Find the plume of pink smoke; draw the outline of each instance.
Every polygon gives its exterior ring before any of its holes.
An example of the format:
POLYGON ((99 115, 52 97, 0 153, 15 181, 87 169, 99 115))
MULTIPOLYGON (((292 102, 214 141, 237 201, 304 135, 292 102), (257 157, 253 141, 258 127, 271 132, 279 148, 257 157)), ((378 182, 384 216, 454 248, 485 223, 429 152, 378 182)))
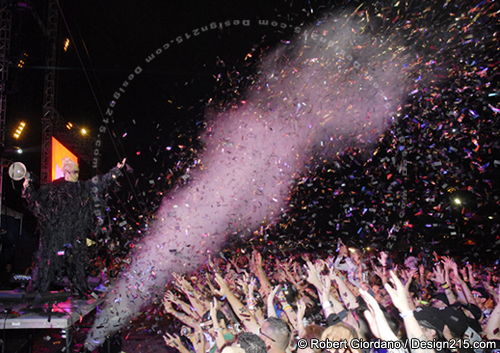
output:
POLYGON ((252 230, 265 220, 271 222, 286 210, 286 199, 291 185, 315 152, 325 156, 337 153, 350 144, 369 144, 375 142, 387 126, 389 120, 403 100, 407 89, 409 70, 402 67, 408 57, 407 52, 393 41, 387 42, 360 34, 349 26, 332 30, 338 23, 333 20, 316 29, 316 39, 313 32, 306 32, 295 41, 293 48, 282 46, 262 60, 259 79, 247 94, 246 104, 216 116, 203 136, 205 148, 201 156, 202 165, 192 172, 189 184, 165 197, 149 233, 135 249, 130 267, 118 279, 107 295, 104 309, 96 319, 86 343, 90 349, 103 342, 106 336, 123 327, 156 295, 160 294, 174 273, 186 273, 195 269, 222 246, 227 234, 235 231, 252 230))

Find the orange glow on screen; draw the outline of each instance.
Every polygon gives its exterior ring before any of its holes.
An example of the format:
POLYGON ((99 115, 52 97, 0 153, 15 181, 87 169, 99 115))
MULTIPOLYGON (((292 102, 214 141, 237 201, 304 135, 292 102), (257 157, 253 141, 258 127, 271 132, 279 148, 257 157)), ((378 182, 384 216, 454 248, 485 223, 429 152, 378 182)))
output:
POLYGON ((68 157, 76 163, 78 164, 78 160, 77 156, 68 149, 60 142, 56 138, 52 137, 51 175, 51 181, 64 177, 62 166, 62 162, 63 158, 68 157))

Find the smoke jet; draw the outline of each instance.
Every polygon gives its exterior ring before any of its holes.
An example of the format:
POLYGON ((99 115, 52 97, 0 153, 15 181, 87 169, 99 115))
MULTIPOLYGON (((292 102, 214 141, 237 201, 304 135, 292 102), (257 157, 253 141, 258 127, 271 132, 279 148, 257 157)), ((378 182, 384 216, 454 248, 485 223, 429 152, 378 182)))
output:
POLYGON ((103 311, 99 314, 87 339, 87 347, 92 348, 102 343, 106 336, 125 326, 156 295, 160 294, 174 273, 186 273, 195 269, 206 261, 208 255, 219 250, 229 233, 253 231, 262 221, 272 222, 287 209, 286 200, 295 178, 300 174, 313 155, 327 157, 342 151, 347 146, 368 146, 376 141, 403 100, 408 88, 409 67, 406 63, 410 57, 407 49, 394 42, 362 34, 344 19, 332 18, 326 22, 307 31, 287 45, 282 45, 264 58, 259 68, 259 78, 248 91, 244 102, 238 107, 219 114, 211 121, 203 137, 205 147, 200 157, 201 166, 191 172, 189 183, 165 197, 148 234, 133 252, 131 266, 122 274, 108 293, 103 311))

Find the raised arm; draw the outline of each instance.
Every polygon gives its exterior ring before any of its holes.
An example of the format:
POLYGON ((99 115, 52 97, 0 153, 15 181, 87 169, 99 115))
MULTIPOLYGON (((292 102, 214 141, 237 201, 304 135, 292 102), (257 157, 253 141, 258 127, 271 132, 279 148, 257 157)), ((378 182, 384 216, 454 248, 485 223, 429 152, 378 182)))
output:
POLYGON ((441 287, 444 291, 449 303, 453 305, 456 301, 456 297, 452 290, 449 279, 448 275, 445 272, 440 265, 436 265, 433 272, 433 276, 431 279, 436 283, 437 287, 441 287))
POLYGON ((466 282, 461 277, 459 272, 457 263, 451 259, 449 259, 450 263, 450 266, 453 272, 454 278, 457 284, 457 289, 462 291, 460 292, 462 292, 466 302, 472 304, 477 305, 477 304, 466 282))
POLYGON ((250 259, 250 268, 259 280, 260 286, 259 291, 262 298, 267 297, 270 292, 272 287, 266 274, 263 267, 262 259, 262 255, 258 252, 254 250, 250 259))
POLYGON ((345 282, 343 278, 334 271, 331 271, 330 274, 331 278, 336 282, 339 289, 340 294, 341 298, 344 303, 346 307, 346 308, 350 310, 355 309, 359 306, 357 302, 356 298, 345 282))
MULTIPOLYGON (((424 333, 413 313, 412 302, 410 299, 410 295, 408 291, 393 271, 389 271, 390 278, 389 282, 384 286, 390 296, 394 306, 399 310, 400 315, 403 319, 407 335, 409 339, 415 338, 421 340, 426 340, 424 333)), ((430 349, 414 349, 413 352, 417 353, 432 353, 436 351, 430 349)))
POLYGON ((267 317, 278 317, 274 306, 274 300, 277 293, 281 288, 281 285, 276 285, 269 294, 267 298, 267 306, 266 304, 267 312, 267 317))
POLYGON ((496 299, 496 304, 495 308, 491 314, 486 325, 484 332, 488 340, 500 340, 500 284, 497 288, 496 299))
POLYGON ((97 187, 99 192, 102 192, 109 188, 110 185, 123 175, 122 168, 125 166, 126 158, 125 158, 120 162, 107 173, 103 175, 99 176, 95 176, 88 181, 92 187, 97 187))
POLYGON ((170 302, 170 298, 166 297, 164 297, 163 301, 164 311, 173 316, 178 319, 178 320, 191 327, 194 329, 197 325, 197 320, 194 320, 193 318, 186 314, 178 311, 173 308, 172 302, 170 302))
POLYGON ((219 285, 220 289, 219 294, 226 296, 227 300, 240 321, 244 326, 246 330, 253 333, 258 334, 259 326, 250 311, 242 303, 235 295, 231 290, 225 281, 219 273, 215 273, 215 282, 219 285))

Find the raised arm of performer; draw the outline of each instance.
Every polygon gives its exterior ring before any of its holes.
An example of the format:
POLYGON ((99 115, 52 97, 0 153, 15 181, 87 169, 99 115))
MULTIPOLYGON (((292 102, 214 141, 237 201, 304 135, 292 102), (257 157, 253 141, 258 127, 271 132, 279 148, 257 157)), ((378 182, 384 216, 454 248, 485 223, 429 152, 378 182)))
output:
POLYGON ((91 187, 97 187, 99 192, 103 192, 119 177, 123 175, 122 169, 126 164, 126 157, 120 162, 118 162, 116 166, 112 168, 109 172, 103 175, 99 176, 95 176, 88 181, 91 185, 91 187))

